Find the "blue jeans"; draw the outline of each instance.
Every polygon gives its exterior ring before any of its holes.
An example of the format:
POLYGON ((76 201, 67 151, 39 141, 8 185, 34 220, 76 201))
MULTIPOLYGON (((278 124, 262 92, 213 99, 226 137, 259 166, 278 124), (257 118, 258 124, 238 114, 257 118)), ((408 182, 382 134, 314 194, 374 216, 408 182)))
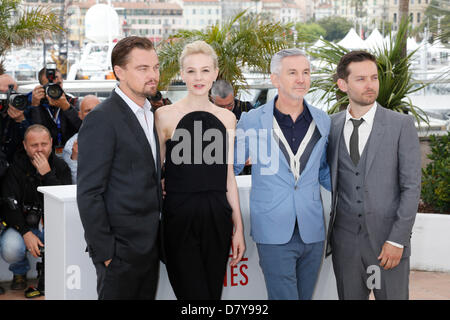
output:
MULTIPOLYGON (((10 264, 9 269, 15 275, 25 275, 30 269, 29 262, 26 255, 27 251, 23 238, 18 231, 12 228, 7 228, 2 234, 0 238, 0 252, 2 257, 6 262, 10 264)), ((30 230, 44 243, 44 232, 37 229, 30 230)))
POLYGON ((279 245, 265 244, 257 244, 260 265, 264 274, 269 300, 311 300, 317 280, 322 260, 323 253, 324 241, 309 244, 305 244, 302 240, 299 231, 298 226, 296 225, 291 239, 288 243, 279 245))

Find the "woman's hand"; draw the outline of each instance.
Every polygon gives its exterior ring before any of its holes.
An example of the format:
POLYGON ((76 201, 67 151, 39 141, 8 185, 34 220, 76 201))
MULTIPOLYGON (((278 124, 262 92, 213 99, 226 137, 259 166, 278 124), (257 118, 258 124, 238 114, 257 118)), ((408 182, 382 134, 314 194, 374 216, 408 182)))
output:
POLYGON ((232 237, 232 259, 230 262, 230 266, 235 266, 239 263, 242 258, 245 251, 245 241, 242 229, 238 230, 235 230, 235 231, 232 237))

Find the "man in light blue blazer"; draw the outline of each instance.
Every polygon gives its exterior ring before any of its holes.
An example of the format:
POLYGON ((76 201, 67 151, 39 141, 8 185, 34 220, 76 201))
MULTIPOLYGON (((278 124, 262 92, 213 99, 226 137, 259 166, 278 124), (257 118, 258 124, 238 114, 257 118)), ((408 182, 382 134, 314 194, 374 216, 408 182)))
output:
POLYGON ((274 54, 271 63, 271 81, 278 90, 278 95, 272 100, 257 109, 242 114, 236 130, 235 160, 234 169, 236 175, 240 172, 249 158, 252 164, 252 186, 250 196, 251 234, 257 246, 261 266, 265 279, 269 299, 311 299, 317 279, 323 256, 325 233, 325 222, 320 192, 320 184, 329 190, 331 189, 329 168, 326 159, 327 140, 330 128, 330 119, 326 113, 308 104, 304 99, 310 87, 310 64, 304 53, 298 49, 286 49, 274 54))

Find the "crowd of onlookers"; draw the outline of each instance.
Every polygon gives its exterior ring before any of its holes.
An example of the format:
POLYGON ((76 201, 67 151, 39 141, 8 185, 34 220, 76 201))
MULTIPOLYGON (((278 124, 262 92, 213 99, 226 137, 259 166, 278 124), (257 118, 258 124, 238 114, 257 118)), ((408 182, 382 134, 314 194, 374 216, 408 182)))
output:
MULTIPOLYGON (((25 290, 27 286, 27 272, 31 269, 27 256, 27 251, 35 257, 43 257, 44 247, 43 216, 43 198, 36 188, 40 186, 60 185, 76 183, 76 162, 77 152, 76 135, 86 114, 100 102, 96 96, 86 96, 80 100, 63 90, 63 79, 60 71, 54 70, 50 80, 48 71, 44 67, 38 74, 39 84, 26 96, 26 102, 19 107, 13 105, 10 100, 3 101, 0 116, 0 175, 0 202, 1 208, 0 215, 2 230, 0 241, 0 250, 2 258, 9 264, 9 269, 13 274, 11 290, 25 290), (49 93, 49 83, 54 86, 49 93), (66 145, 71 149, 63 151, 66 145)), ((0 78, 0 93, 10 93, 17 90, 17 82, 10 76, 4 73, 0 78)), ((38 270, 39 281, 36 288, 30 287, 25 292, 25 296, 30 298, 44 295, 43 267, 38 270)), ((4 288, 0 288, 0 293, 4 292, 4 288)), ((43 262, 37 265, 43 266, 43 262)))

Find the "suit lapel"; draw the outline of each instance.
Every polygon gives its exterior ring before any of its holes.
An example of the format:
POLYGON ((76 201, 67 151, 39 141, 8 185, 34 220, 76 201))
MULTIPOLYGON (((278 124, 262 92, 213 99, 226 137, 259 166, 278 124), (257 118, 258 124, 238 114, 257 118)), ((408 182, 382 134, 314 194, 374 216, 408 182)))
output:
POLYGON ((331 253, 330 240, 331 242, 331 235, 333 227, 337 212, 336 213, 337 201, 337 188, 338 168, 339 150, 340 140, 343 135, 343 128, 344 130, 346 112, 344 111, 332 116, 331 128, 330 129, 329 143, 327 151, 329 154, 328 156, 330 160, 329 161, 331 177, 332 189, 331 216, 330 218, 327 239, 326 256, 329 256, 331 253))
POLYGON ((340 112, 342 113, 337 114, 332 121, 330 132, 330 141, 329 146, 331 161, 330 160, 331 171, 332 189, 334 195, 336 194, 337 182, 338 163, 339 153, 339 146, 343 131, 345 122, 345 112, 340 112))
MULTIPOLYGON (((156 128, 155 124, 153 125, 156 147, 156 165, 155 175, 157 183, 158 188, 157 189, 159 193, 159 199, 158 197, 160 208, 161 211, 162 207, 162 196, 161 175, 161 167, 160 148, 159 139, 156 128)), ((153 114, 154 114, 154 110, 152 109, 153 114)))
POLYGON ((310 105, 305 101, 304 101, 306 106, 307 106, 310 113, 315 122, 316 126, 318 129, 320 133, 321 137, 323 137, 327 135, 326 129, 323 121, 322 120, 322 116, 320 115, 321 111, 319 109, 315 108, 310 105))
POLYGON ((375 157, 376 157, 377 151, 383 140, 383 136, 385 131, 385 127, 386 113, 384 109, 381 105, 377 104, 377 109, 375 115, 371 133, 366 146, 367 157, 366 161, 365 176, 367 177, 371 166, 375 157))
MULTIPOLYGON (((324 125, 323 121, 321 121, 321 118, 319 114, 319 110, 312 107, 305 101, 304 101, 308 108, 318 130, 319 130, 320 136, 319 140, 323 137, 327 135, 324 125)), ((309 168, 315 160, 311 160, 313 157, 314 152, 315 152, 318 141, 317 141, 313 148, 313 149, 308 159, 305 167, 302 171, 297 183, 300 181, 305 172, 308 172, 309 168)))
MULTIPOLYGON (((277 142, 274 137, 273 132, 273 121, 274 103, 275 99, 273 99, 264 106, 264 109, 260 119, 261 123, 261 128, 267 130, 267 151, 270 147, 270 159, 277 154, 278 158, 279 166, 284 166, 290 169, 290 166, 287 161, 283 153, 279 147, 277 142)), ((276 173, 287 182, 291 185, 294 181, 294 176, 287 170, 278 170, 276 173)), ((261 139, 259 139, 258 144, 261 144, 261 139)), ((258 149, 261 150, 261 146, 258 146, 258 149)))
MULTIPOLYGON (((117 93, 113 92, 113 98, 115 98, 118 107, 120 108, 123 119, 135 137, 139 145, 142 149, 144 153, 146 158, 149 158, 152 165, 156 172, 157 170, 150 145, 148 141, 144 131, 141 126, 136 116, 129 107, 126 103, 117 93)), ((155 158, 158 159, 158 157, 155 158)))
MULTIPOLYGON (((160 150, 159 138, 157 132, 156 127, 154 122, 153 124, 153 129, 155 140, 156 150, 155 150, 157 154, 156 155, 156 168, 158 173, 158 177, 160 180, 161 174, 161 167, 160 150)), ((154 111, 152 111, 153 113, 154 115, 154 111)))

